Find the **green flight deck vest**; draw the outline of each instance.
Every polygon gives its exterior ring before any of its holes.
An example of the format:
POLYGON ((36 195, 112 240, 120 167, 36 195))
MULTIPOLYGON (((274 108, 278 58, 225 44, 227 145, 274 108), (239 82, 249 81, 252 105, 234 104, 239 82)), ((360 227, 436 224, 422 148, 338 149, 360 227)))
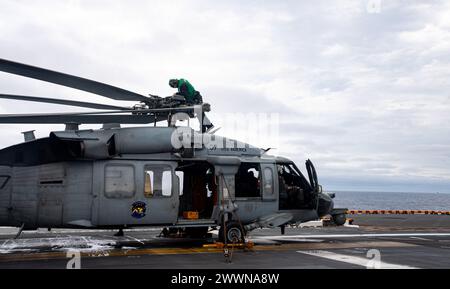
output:
POLYGON ((179 79, 178 84, 178 94, 185 96, 187 102, 190 103, 194 102, 194 100, 196 93, 197 93, 195 89, 187 80, 183 79, 179 79))

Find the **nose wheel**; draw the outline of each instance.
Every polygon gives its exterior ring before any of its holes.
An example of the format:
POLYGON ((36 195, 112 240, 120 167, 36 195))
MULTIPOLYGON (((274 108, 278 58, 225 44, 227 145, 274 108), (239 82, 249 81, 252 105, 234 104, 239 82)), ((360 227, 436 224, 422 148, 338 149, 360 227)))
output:
POLYGON ((346 215, 344 214, 335 214, 337 215, 333 215, 332 218, 333 222, 338 226, 341 226, 345 224, 346 220, 346 215))

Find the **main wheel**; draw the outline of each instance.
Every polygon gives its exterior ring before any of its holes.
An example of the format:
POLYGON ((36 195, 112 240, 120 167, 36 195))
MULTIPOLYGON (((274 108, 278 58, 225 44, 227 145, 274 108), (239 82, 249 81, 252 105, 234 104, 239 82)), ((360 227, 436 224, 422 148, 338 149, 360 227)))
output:
POLYGON ((224 234, 224 226, 221 226, 219 230, 219 240, 223 242, 224 242, 226 236, 226 238, 227 243, 243 243, 245 238, 245 231, 243 231, 242 226, 237 222, 233 221, 226 223, 226 234, 224 234))

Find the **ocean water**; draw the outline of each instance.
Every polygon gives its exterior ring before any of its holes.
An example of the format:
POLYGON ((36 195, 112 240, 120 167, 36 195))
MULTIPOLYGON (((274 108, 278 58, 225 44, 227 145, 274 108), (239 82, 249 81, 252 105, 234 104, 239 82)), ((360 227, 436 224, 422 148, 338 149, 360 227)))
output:
POLYGON ((367 192, 333 191, 336 195, 334 200, 336 208, 345 208, 357 210, 441 210, 450 211, 450 194, 442 193, 426 193, 380 192, 367 192))

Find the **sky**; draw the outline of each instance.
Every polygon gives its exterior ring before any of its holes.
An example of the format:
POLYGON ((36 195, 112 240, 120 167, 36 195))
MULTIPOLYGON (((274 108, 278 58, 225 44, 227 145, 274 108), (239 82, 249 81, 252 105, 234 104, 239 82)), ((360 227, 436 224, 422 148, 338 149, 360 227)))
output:
MULTIPOLYGON (((313 160, 324 190, 432 192, 450 192, 450 1, 405 1, 365 0, 343 1, 199 1, 99 1, 50 1, 0 0, 0 58, 43 67, 100 81, 143 94, 171 95, 174 91, 168 85, 169 78, 187 78, 213 107, 209 117, 221 129, 216 133, 240 139, 248 134, 252 121, 243 120, 230 126, 225 119, 252 116, 277 120, 277 138, 258 131, 260 138, 253 144, 265 148, 275 146, 271 153, 291 158, 302 169, 307 158, 313 160)), ((76 90, 0 72, 0 93, 18 94, 88 101, 111 104, 127 104, 76 90)), ((63 129, 63 125, 0 125, 0 148, 24 141, 20 132, 35 128, 37 137, 47 137, 50 131, 63 129)), ((0 113, 19 113, 81 111, 85 109, 46 104, 27 103, 0 99, 0 113)))

